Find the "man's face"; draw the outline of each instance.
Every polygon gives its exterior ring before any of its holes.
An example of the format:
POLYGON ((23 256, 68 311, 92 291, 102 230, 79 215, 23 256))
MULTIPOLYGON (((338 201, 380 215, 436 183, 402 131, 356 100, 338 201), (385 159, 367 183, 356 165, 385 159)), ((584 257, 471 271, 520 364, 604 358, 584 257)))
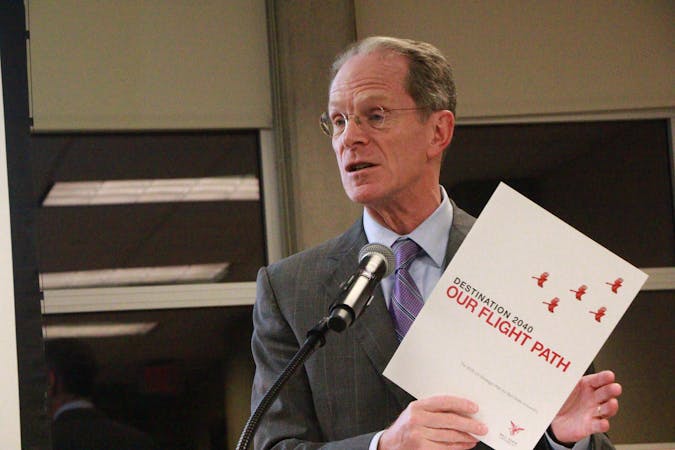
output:
POLYGON ((349 118, 343 132, 331 139, 336 156, 344 189, 351 201, 373 207, 390 207, 407 198, 413 198, 428 189, 430 182, 437 189, 438 181, 429 170, 428 144, 433 137, 433 129, 428 120, 422 123, 418 111, 413 110, 417 106, 405 89, 404 82, 408 72, 408 62, 406 58, 394 53, 377 52, 369 54, 354 56, 345 63, 336 75, 330 87, 328 113, 330 117, 339 119, 340 112, 349 118), (392 111, 386 115, 385 127, 376 130, 367 124, 367 114, 379 107, 392 110, 410 108, 402 111, 392 111), (353 114, 358 115, 361 123, 357 124, 353 114))

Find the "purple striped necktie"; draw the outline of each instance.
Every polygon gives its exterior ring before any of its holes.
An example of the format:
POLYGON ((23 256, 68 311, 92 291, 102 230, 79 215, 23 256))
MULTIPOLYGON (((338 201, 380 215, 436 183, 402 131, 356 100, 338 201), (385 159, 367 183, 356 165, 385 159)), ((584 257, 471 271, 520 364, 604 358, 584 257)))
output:
POLYGON ((423 306, 424 302, 419 290, 409 271, 409 267, 421 251, 421 247, 411 239, 407 238, 398 240, 394 243, 393 248, 396 260, 396 264, 394 284, 390 301, 389 309, 393 319, 396 333, 398 340, 401 341, 407 332, 415 318, 423 306))

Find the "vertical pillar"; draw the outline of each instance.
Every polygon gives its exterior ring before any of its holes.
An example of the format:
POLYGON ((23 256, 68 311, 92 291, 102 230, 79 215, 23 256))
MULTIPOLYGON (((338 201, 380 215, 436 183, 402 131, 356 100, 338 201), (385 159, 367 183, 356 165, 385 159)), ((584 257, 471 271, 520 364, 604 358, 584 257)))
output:
POLYGON ((44 405, 46 378, 42 343, 40 297, 37 275, 38 271, 34 237, 34 212, 35 202, 32 190, 32 181, 29 154, 29 122, 25 18, 23 1, 2 2, 0 14, 0 52, 2 61, 3 90, 10 211, 16 332, 19 379, 21 431, 22 449, 50 449, 49 424, 44 405))
POLYGON ((319 2, 311 0, 283 1, 267 0, 276 141, 281 172, 281 204, 284 211, 287 247, 286 254, 309 247, 341 233, 359 216, 361 208, 351 203, 344 193, 329 138, 322 134, 319 127, 319 116, 326 108, 327 103, 330 65, 337 54, 356 37, 353 0, 327 0, 319 2))

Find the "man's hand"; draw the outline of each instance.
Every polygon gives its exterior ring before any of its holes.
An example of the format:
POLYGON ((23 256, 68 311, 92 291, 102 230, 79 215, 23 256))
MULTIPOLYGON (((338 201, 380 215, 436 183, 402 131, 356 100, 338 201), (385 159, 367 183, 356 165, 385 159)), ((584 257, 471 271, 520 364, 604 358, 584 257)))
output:
POLYGON ((568 443, 576 442, 593 433, 603 433, 609 430, 610 426, 608 419, 614 416, 618 411, 619 407, 617 398, 622 392, 621 384, 615 383, 615 374, 609 370, 582 377, 552 422, 551 427, 556 439, 561 442, 568 443))
POLYGON ((392 425, 384 431, 379 440, 378 450, 403 449, 407 450, 422 449, 434 449, 439 448, 457 450, 471 449, 477 444, 478 440, 470 434, 483 435, 487 433, 486 425, 470 417, 478 411, 478 405, 468 400, 450 396, 435 396, 411 402, 392 425))

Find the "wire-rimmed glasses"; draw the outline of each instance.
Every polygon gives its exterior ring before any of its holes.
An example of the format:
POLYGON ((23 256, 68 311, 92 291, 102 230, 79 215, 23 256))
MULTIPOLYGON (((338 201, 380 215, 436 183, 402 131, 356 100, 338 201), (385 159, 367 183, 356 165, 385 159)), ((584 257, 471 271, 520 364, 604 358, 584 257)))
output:
POLYGON ((373 129, 380 130, 386 128, 390 121, 388 120, 392 112, 405 111, 417 111, 424 108, 385 108, 381 106, 376 106, 362 113, 358 113, 348 114, 336 112, 331 115, 327 112, 322 113, 320 117, 320 126, 323 133, 332 138, 341 135, 346 128, 350 120, 354 120, 357 125, 361 126, 365 123, 369 127, 373 129))

